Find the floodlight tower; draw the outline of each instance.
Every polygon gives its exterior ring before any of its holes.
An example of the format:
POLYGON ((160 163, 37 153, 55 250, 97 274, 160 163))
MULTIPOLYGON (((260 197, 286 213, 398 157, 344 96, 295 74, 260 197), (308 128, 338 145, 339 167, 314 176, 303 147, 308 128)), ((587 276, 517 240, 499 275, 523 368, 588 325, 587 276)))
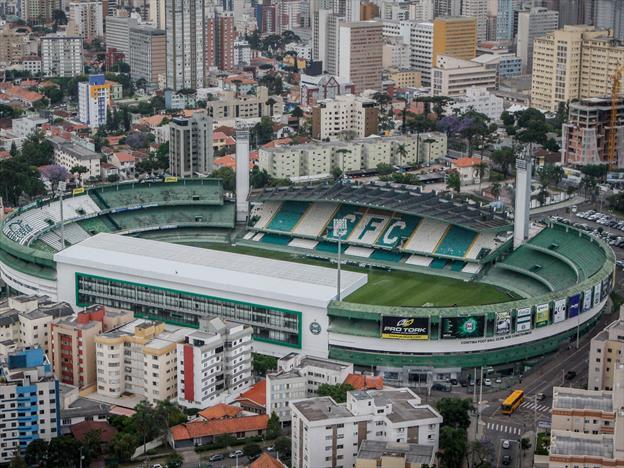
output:
POLYGON ((240 120, 236 122, 236 215, 236 221, 239 223, 246 223, 249 212, 249 205, 248 198, 250 189, 249 174, 249 125, 244 121, 240 120))
POLYGON ((529 233, 530 203, 531 192, 532 164, 531 155, 527 147, 525 148, 520 156, 516 160, 516 184, 515 199, 514 222, 514 250, 521 245, 528 239, 529 233))

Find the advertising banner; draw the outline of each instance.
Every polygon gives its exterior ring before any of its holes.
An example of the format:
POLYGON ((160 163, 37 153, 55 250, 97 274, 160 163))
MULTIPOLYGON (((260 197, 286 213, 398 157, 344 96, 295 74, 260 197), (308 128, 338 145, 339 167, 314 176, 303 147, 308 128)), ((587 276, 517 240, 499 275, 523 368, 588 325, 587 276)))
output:
POLYGON ((383 316, 382 319, 382 330, 381 337, 387 339, 420 340, 429 340, 429 319, 426 317, 405 317, 383 316))
POLYGON ((590 288, 584 292, 583 303, 583 307, 582 312, 585 312, 591 309, 593 304, 592 299, 592 294, 593 288, 590 288))
POLYGON ((594 286, 593 301, 593 305, 595 306, 599 304, 601 299, 601 282, 600 282, 594 286))
POLYGON ((531 313, 531 307, 527 308, 519 309, 517 311, 516 332, 521 332, 531 330, 532 326, 531 313))
POLYGON ((568 302, 568 318, 571 318, 579 315, 580 311, 580 293, 569 297, 568 302))
POLYGON ((601 293, 601 301, 606 299, 610 292, 611 288, 612 279, 612 275, 608 275, 602 282, 601 293))
POLYGON ((549 324, 550 314, 549 304, 547 303, 545 304, 540 304, 536 306, 535 325, 537 327, 541 327, 549 324))
POLYGON ((553 318, 553 323, 557 323, 562 321, 566 319, 566 299, 561 299, 556 301, 554 305, 553 318))
POLYGON ((466 316, 464 317, 458 317, 442 318, 442 330, 441 334, 442 338, 475 338, 484 336, 485 324, 485 316, 466 316))
POLYGON ((511 333, 511 312, 498 312, 497 314, 496 331, 496 335, 503 335, 511 333))

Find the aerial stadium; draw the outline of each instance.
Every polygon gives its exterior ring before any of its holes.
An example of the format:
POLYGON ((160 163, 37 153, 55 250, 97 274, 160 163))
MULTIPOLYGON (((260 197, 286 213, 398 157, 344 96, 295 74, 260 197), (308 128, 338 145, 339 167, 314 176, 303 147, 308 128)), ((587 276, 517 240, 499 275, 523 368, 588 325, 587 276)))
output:
POLYGON ((129 183, 92 187, 63 199, 63 223, 59 198, 38 200, 11 213, 2 222, 0 232, 0 271, 3 279, 12 289, 25 294, 45 294, 79 309, 97 303, 134 310, 137 316, 198 327, 201 317, 216 315, 253 326, 256 351, 279 356, 295 350, 317 356, 328 356, 382 372, 389 380, 412 381, 429 369, 441 375, 459 375, 462 368, 526 362, 553 351, 591 328, 599 319, 613 284, 615 257, 608 244, 564 224, 529 225, 524 240, 518 243, 514 231, 520 220, 444 193, 424 192, 420 188, 379 183, 359 185, 345 183, 273 188, 251 191, 246 199, 247 213, 237 216, 238 205, 217 179, 177 179, 170 182, 129 183), (346 219, 345 231, 338 235, 333 228, 335 219, 346 219), (335 265, 340 254, 343 265, 339 287, 335 265))

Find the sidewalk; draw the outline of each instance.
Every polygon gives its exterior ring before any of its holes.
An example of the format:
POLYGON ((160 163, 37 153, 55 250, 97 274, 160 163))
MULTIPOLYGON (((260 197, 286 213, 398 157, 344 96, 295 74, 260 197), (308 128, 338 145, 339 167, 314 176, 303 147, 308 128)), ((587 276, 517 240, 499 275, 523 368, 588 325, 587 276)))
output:
POLYGON ((586 201, 584 197, 578 196, 569 199, 562 202, 553 204, 531 209, 530 212, 531 215, 543 213, 573 206, 574 205, 578 205, 586 201))

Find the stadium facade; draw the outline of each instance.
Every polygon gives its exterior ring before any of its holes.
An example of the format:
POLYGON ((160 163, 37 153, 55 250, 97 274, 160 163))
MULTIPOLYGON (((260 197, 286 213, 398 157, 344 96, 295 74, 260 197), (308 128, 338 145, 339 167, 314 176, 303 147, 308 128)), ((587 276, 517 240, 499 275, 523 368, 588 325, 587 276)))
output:
POLYGON ((479 205, 396 185, 327 185, 252 191, 250 216, 244 229, 235 229, 235 204, 223 191, 220 181, 208 179, 177 180, 170 183, 122 184, 89 189, 65 199, 65 249, 61 248, 59 200, 42 200, 15 211, 2 222, 0 240, 0 272, 4 281, 18 292, 49 295, 79 308, 98 303, 133 309, 138 316, 196 326, 201 315, 214 315, 253 326, 256 351, 282 356, 295 349, 306 354, 336 358, 364 366, 374 366, 390 380, 413 384, 424 371, 452 375, 462 368, 527 361, 557 349, 597 322, 613 285, 615 258, 611 249, 599 239, 564 225, 532 226, 528 241, 513 249, 513 227, 508 218, 479 205), (347 219, 347 232, 343 235, 341 255, 346 264, 342 278, 341 301, 337 301, 336 272, 331 266, 338 254, 338 239, 332 229, 333 219, 347 219), (219 242, 225 251, 199 248, 219 242), (420 287, 410 282, 412 277, 419 277, 420 287))

